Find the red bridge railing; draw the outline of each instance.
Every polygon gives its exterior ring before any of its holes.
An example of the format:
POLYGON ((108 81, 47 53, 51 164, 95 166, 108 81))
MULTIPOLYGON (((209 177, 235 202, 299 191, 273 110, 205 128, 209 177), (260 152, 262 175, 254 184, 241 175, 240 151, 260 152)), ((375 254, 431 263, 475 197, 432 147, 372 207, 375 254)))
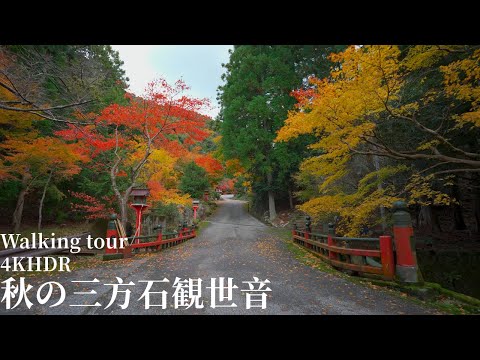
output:
MULTIPOLYGON (((180 224, 177 232, 163 233, 161 227, 157 227, 158 234, 154 235, 136 236, 126 238, 128 242, 124 242, 123 247, 106 247, 105 252, 104 259, 115 259, 119 257, 131 257, 133 249, 140 249, 142 248, 154 250, 160 250, 175 246, 187 241, 192 238, 196 237, 195 227, 189 227, 186 223, 180 224)), ((112 216, 112 217, 108 224, 107 237, 119 239, 118 229, 115 224, 116 216, 112 216)))
POLYGON ((415 283, 419 281, 419 277, 412 226, 410 216, 406 209, 406 204, 402 202, 395 202, 394 207, 394 215, 393 238, 389 235, 383 235, 376 238, 356 238, 335 236, 333 225, 328 224, 328 234, 323 234, 312 232, 310 218, 306 217, 305 230, 299 230, 295 223, 292 231, 293 241, 318 255, 322 260, 337 268, 350 270, 360 274, 375 274, 389 280, 396 279, 405 282, 415 283))
POLYGON ((299 244, 318 254, 321 259, 335 267, 354 271, 360 273, 368 273, 380 275, 386 279, 392 280, 394 277, 394 258, 392 240, 390 236, 381 236, 378 238, 351 238, 337 237, 330 234, 319 234, 293 229, 293 240, 299 244), (354 242, 378 242, 380 249, 366 249, 359 246, 355 248, 354 242), (379 258, 380 262, 375 261, 379 258))
POLYGON ((158 235, 150 235, 146 236, 130 237, 129 240, 133 240, 133 243, 129 246, 133 249, 138 248, 153 248, 157 250, 164 249, 168 247, 175 246, 197 236, 193 227, 187 227, 182 229, 177 233, 165 233, 159 232, 158 235), (145 241, 152 238, 156 239, 152 241, 145 241))

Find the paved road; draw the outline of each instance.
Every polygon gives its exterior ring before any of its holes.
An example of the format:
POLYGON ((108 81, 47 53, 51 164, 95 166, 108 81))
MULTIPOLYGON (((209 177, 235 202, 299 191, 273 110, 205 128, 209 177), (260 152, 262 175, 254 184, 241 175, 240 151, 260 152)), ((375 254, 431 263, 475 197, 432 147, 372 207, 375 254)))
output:
MULTIPOLYGON (((380 289, 375 290, 309 267, 298 261, 286 247, 285 241, 275 238, 269 228, 244 211, 243 202, 229 199, 220 202, 219 208, 199 237, 181 245, 161 252, 137 256, 132 259, 103 262, 92 268, 83 268, 61 276, 56 275, 52 278, 66 287, 67 298, 63 304, 54 308, 41 307, 33 297, 34 306, 29 310, 22 304, 19 308, 6 312, 4 302, 0 308, 0 313, 71 314, 426 314, 434 312, 380 289), (203 279, 203 309, 173 309, 173 284, 176 277, 203 279), (233 290, 233 302, 237 304, 236 308, 212 308, 209 286, 211 277, 231 277, 239 288, 233 290), (251 281, 255 275, 261 280, 269 279, 271 292, 267 295, 267 309, 246 309, 246 295, 240 291, 249 287, 241 281, 251 281), (145 283, 138 283, 142 280, 161 280, 165 278, 170 279, 170 284, 156 284, 151 291, 168 290, 168 309, 156 307, 145 310, 143 300, 137 301, 145 288, 145 283), (109 309, 104 309, 110 300, 112 288, 104 283, 115 283, 115 276, 121 277, 125 283, 133 282, 130 304, 124 311, 115 303, 109 309), (97 284, 81 283, 71 283, 70 280, 93 280, 95 277, 101 281, 97 284), (71 307, 70 304, 93 304, 97 300, 102 307, 71 307), (73 294, 73 292, 88 291, 93 288, 98 294, 73 294)), ((36 291, 39 282, 48 281, 45 277, 27 278, 36 291)), ((152 304, 158 304, 160 297, 152 294, 152 304)), ((119 294, 119 303, 123 302, 124 294, 119 294)))

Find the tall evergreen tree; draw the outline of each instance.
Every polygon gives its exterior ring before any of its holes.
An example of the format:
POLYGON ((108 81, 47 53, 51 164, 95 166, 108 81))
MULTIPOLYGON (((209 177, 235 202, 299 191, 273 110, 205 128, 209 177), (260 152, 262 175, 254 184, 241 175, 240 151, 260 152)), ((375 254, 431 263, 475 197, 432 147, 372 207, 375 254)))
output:
POLYGON ((204 193, 205 190, 208 190, 209 184, 207 173, 204 169, 193 162, 189 162, 184 166, 183 171, 183 175, 180 180, 179 188, 183 193, 188 194, 193 198, 200 199, 204 193))
POLYGON ((294 144, 275 144, 274 140, 277 132, 282 126, 295 101, 290 95, 291 91, 306 84, 307 77, 311 75, 321 76, 328 73, 330 66, 327 56, 330 52, 341 50, 342 46, 293 46, 279 45, 247 46, 243 45, 234 47, 228 64, 224 65, 226 71, 222 78, 226 83, 219 88, 222 108, 220 113, 222 141, 225 158, 239 158, 253 180, 256 201, 263 201, 268 198, 268 205, 270 220, 276 217, 275 198, 289 192, 291 174, 297 169, 302 157, 294 144))

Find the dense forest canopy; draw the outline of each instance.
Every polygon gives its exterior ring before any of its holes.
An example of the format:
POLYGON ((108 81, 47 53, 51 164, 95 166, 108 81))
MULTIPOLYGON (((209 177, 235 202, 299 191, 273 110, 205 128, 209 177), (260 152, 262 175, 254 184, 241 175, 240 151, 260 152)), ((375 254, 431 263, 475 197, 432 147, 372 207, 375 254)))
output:
POLYGON ((211 105, 207 100, 188 96, 188 85, 181 81, 173 83, 154 78, 141 96, 128 92, 128 81, 119 54, 107 45, 5 45, 0 47, 0 194, 2 224, 19 231, 23 218, 30 224, 74 222, 105 217, 116 211, 125 223, 132 214, 127 207, 131 190, 138 186, 148 186, 151 191, 150 201, 159 212, 187 207, 206 190, 230 192, 250 198, 254 215, 275 219, 279 211, 296 209, 311 216, 318 223, 335 222, 339 234, 357 235, 366 228, 385 228, 390 221, 389 208, 396 199, 408 201, 418 230, 429 233, 468 231, 471 239, 478 237, 480 226, 479 174, 480 170, 480 47, 473 45, 257 45, 238 45, 231 50, 218 92, 221 111, 215 120, 201 114, 211 105))
POLYGON ((227 158, 238 158, 246 169, 255 200, 259 202, 261 211, 268 209, 271 218, 275 218, 276 206, 284 204, 293 190, 298 207, 319 222, 336 221, 339 232, 356 236, 365 227, 385 226, 389 219, 387 209, 398 199, 406 200, 417 215, 416 224, 428 231, 443 231, 468 230, 478 234, 480 226, 479 184, 480 160, 479 111, 480 47, 467 45, 443 46, 432 45, 376 46, 323 46, 313 47, 291 46, 236 46, 225 71, 225 85, 220 88, 222 129, 222 147, 227 158), (442 229, 438 219, 440 212, 451 214, 455 222, 442 229))
POLYGON ((292 90, 309 85, 306 81, 309 76, 326 76, 330 65, 328 54, 341 50, 343 46, 266 46, 236 46, 232 52, 229 63, 225 65, 226 72, 223 76, 225 83, 219 90, 219 97, 222 107, 219 118, 221 122, 222 148, 226 159, 238 158, 245 168, 251 181, 255 207, 263 210, 266 200, 271 220, 276 217, 276 199, 292 196, 293 187, 292 178, 305 154, 304 147, 311 139, 307 137, 287 143, 274 143, 275 134, 283 125, 288 113, 294 106, 295 100, 290 94, 292 90))
POLYGON ((128 92, 128 81, 119 54, 108 45, 22 46, 0 46, 0 200, 4 222, 11 220, 12 229, 19 232, 23 219, 38 221, 38 230, 42 228, 42 219, 60 224, 66 221, 80 221, 86 219, 106 218, 116 211, 124 223, 133 216, 127 209, 133 187, 149 186, 151 194, 149 201, 161 213, 172 204, 181 207, 192 204, 190 189, 181 187, 190 162, 201 167, 199 183, 205 191, 223 178, 223 164, 213 156, 215 134, 211 119, 200 113, 209 106, 208 100, 195 98, 187 95, 189 88, 182 80, 170 85, 165 79, 152 79, 142 96, 136 96, 128 92))

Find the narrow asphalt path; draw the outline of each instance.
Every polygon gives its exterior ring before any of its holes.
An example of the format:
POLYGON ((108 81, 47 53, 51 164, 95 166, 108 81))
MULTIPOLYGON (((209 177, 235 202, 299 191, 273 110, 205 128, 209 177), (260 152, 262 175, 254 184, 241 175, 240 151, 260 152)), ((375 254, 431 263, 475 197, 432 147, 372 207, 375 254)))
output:
MULTIPOLYGON (((432 314, 436 312, 379 289, 373 289, 312 268, 298 261, 286 246, 285 241, 274 237, 271 230, 246 212, 242 201, 228 200, 219 201, 220 207, 209 220, 209 224, 198 237, 176 247, 161 252, 138 255, 131 259, 95 263, 93 267, 83 268, 62 275, 29 277, 25 281, 35 287, 27 294, 33 303, 32 309, 27 309, 24 303, 12 310, 5 310, 5 303, 1 302, 0 313, 5 314, 172 314, 432 314), (202 279, 202 292, 203 308, 175 309, 172 286, 176 277, 202 279), (66 288, 66 298, 62 305, 52 308, 45 305, 39 305, 36 299, 36 291, 39 284, 51 280, 60 282, 66 288), (212 308, 210 278, 231 277, 238 289, 233 289, 231 302, 223 302, 219 305, 235 303, 237 307, 212 308), (266 309, 255 308, 246 309, 246 294, 240 290, 248 289, 247 281, 252 281, 254 277, 271 281, 268 285, 272 291, 267 294, 266 309), (145 299, 139 300, 146 285, 145 280, 162 280, 167 278, 170 283, 155 283, 150 291, 167 291, 167 308, 153 307, 145 310, 145 299), (106 309, 112 295, 112 287, 103 284, 117 283, 116 277, 122 278, 124 283, 134 282, 133 286, 121 286, 120 290, 131 289, 130 305, 125 310, 119 307, 125 298, 124 293, 120 293, 116 302, 106 309), (72 280, 88 281, 97 278, 99 283, 73 283, 72 280), (96 301, 102 306, 68 306, 73 305, 93 305, 96 301), (74 292, 86 292, 87 294, 74 294, 74 292), (92 289, 97 294, 88 294, 92 289)), ((152 294, 150 304, 158 304, 162 295, 152 294)), ((59 296, 57 290, 53 296, 59 296)))

